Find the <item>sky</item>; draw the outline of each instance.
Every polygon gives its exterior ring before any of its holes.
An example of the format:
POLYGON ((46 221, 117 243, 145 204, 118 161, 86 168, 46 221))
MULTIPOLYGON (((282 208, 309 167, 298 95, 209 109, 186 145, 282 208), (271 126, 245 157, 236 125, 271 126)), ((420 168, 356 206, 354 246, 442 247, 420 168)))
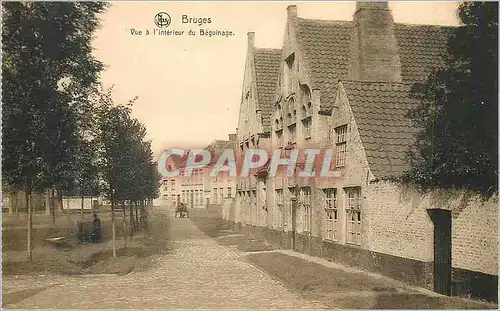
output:
MULTIPOLYGON (((101 28, 96 32, 93 42, 94 56, 107 66, 100 79, 106 87, 114 85, 114 102, 125 103, 136 96, 138 97, 133 109, 133 115, 145 125, 156 159, 165 147, 204 147, 215 139, 227 140, 230 133, 236 133, 247 46, 247 32, 255 32, 255 43, 256 47, 281 48, 286 22, 286 7, 292 4, 297 5, 298 16, 304 18, 334 20, 352 20, 356 2, 202 2, 111 2, 111 8, 101 16, 101 28), (178 36, 153 35, 153 30, 158 28, 153 21, 158 12, 167 12, 171 19, 170 25, 162 30, 184 31, 184 35, 178 36), (200 36, 200 29, 211 30, 232 31, 234 35, 227 37, 220 36, 214 37, 200 36), (183 14, 188 18, 211 20, 201 26, 196 23, 183 23, 183 14), (142 31, 142 35, 133 35, 131 30, 142 31), (189 30, 194 30, 196 36, 188 35, 189 30)), ((459 25, 456 13, 458 2, 389 2, 395 22, 415 24, 459 25)))

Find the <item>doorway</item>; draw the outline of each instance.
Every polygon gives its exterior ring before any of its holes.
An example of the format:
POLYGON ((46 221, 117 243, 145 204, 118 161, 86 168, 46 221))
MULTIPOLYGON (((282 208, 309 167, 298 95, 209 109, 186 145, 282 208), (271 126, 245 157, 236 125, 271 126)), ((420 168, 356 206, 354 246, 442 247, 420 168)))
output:
POLYGON ((429 209, 428 212, 434 225, 434 291, 444 295, 451 295, 452 254, 452 231, 452 220, 451 211, 442 209, 429 209))

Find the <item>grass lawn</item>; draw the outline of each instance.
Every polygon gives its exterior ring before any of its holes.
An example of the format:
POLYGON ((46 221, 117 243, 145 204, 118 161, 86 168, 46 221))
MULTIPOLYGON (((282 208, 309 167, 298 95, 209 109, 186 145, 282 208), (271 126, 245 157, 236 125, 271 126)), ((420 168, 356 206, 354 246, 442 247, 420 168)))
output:
MULTIPOLYGON (((123 222, 117 219, 116 226, 117 238, 116 242, 117 252, 117 259, 112 258, 112 235, 111 216, 109 212, 99 213, 103 227, 103 241, 99 243, 79 243, 76 238, 76 221, 81 219, 79 214, 70 215, 70 219, 65 215, 58 216, 53 224, 51 215, 34 215, 32 261, 27 261, 27 230, 23 214, 18 218, 14 215, 4 216, 3 223, 9 225, 2 228, 2 271, 4 276, 21 275, 62 274, 105 274, 110 273, 125 274, 135 270, 146 269, 153 256, 168 251, 168 219, 160 213, 154 213, 148 217, 147 223, 134 233, 134 237, 130 238, 125 230, 123 222), (57 248, 43 240, 59 236, 67 237, 65 246, 57 248)), ((91 221, 92 215, 85 215, 85 221, 91 221)), ((129 218, 127 214, 127 222, 129 218)))
POLYGON ((299 258, 279 253, 269 252, 271 253, 262 253, 250 254, 246 256, 249 261, 276 279, 280 280, 285 286, 309 298, 321 301, 332 308, 363 309, 398 309, 402 308, 411 309, 415 308, 434 309, 446 308, 459 309, 497 309, 496 305, 468 300, 455 297, 431 296, 414 291, 402 286, 390 285, 383 279, 376 278, 361 272, 349 272, 328 267, 299 258))

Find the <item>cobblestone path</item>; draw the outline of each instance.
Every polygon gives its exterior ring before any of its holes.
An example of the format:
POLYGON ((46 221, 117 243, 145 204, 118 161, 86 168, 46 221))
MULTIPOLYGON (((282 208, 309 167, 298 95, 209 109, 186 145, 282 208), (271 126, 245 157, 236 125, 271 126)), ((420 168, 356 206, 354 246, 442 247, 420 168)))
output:
MULTIPOLYGON (((198 230, 188 218, 171 220, 171 235, 174 241, 174 252, 161 257, 152 269, 142 272, 132 273, 125 276, 104 275, 82 276, 50 276, 31 278, 32 294, 27 298, 3 307, 11 308, 182 308, 324 308, 320 303, 307 300, 288 290, 279 283, 247 262, 235 252, 218 244, 198 230)), ((18 290, 21 283, 26 283, 28 277, 20 277, 16 279, 4 279, 3 291, 12 292, 18 290)), ((162 212, 171 213, 167 209, 162 212)))

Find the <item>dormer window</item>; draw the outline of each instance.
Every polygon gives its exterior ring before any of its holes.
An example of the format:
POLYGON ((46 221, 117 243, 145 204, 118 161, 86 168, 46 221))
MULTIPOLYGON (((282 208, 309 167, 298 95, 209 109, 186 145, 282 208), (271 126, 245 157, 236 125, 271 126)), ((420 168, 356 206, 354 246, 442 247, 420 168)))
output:
POLYGON ((293 143, 292 144, 296 142, 296 125, 295 123, 288 126, 289 134, 289 143, 293 143))
POLYGON ((289 69, 292 69, 294 61, 295 55, 293 52, 291 55, 287 57, 285 61, 287 64, 289 69))
POLYGON ((312 121, 310 116, 302 121, 303 124, 304 136, 305 139, 310 139, 311 137, 311 133, 312 121))

